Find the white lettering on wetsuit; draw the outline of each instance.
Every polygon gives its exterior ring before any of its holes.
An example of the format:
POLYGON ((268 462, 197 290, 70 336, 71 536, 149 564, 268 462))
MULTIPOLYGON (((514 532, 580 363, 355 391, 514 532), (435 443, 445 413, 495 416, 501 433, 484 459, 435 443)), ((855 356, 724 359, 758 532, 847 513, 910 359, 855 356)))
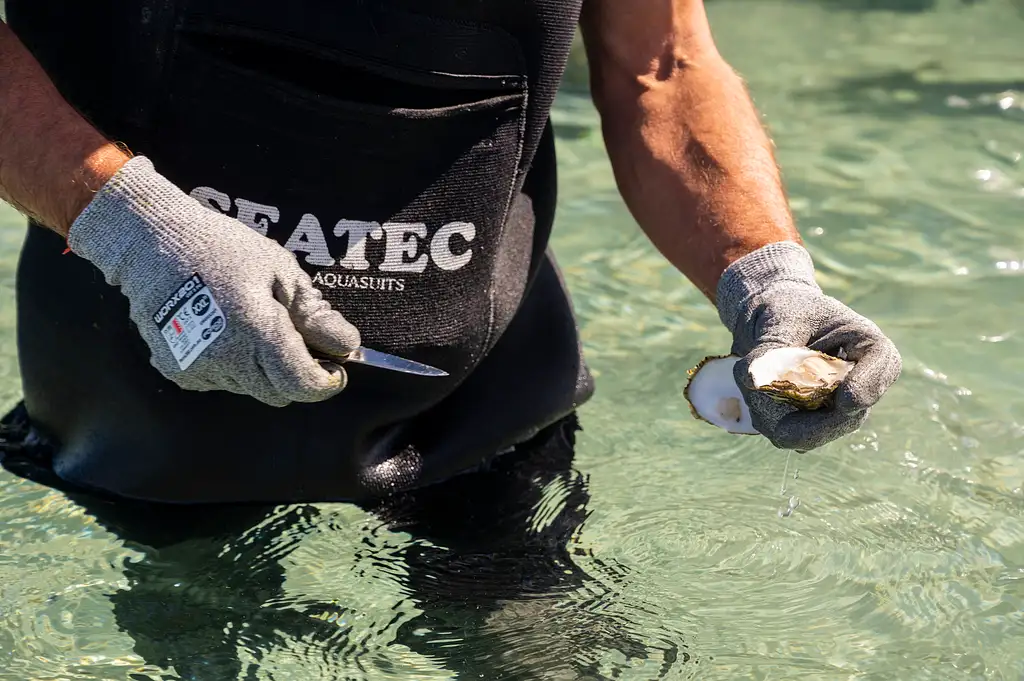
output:
POLYGON ((405 290, 405 283, 403 279, 387 277, 362 276, 342 274, 331 272, 318 272, 313 278, 313 283, 330 288, 350 288, 400 292, 405 290))
MULTIPOLYGON (((343 257, 336 259, 330 250, 323 225, 314 214, 304 213, 283 246, 299 257, 302 253, 307 264, 323 267, 337 266, 349 270, 391 273, 423 273, 431 262, 439 269, 449 272, 460 270, 469 263, 473 255, 471 244, 476 237, 476 226, 470 222, 457 221, 444 224, 429 238, 426 223, 375 222, 341 219, 332 227, 334 237, 347 237, 347 247, 343 257), (368 240, 383 241, 384 255, 380 262, 372 263, 367 258, 368 240)), ((197 187, 189 194, 205 207, 227 215, 233 206, 237 209, 237 219, 266 237, 271 224, 277 224, 281 219, 280 208, 239 198, 234 199, 212 187, 197 187)), ((405 291, 405 281, 401 278, 350 275, 331 273, 317 273, 313 282, 331 288, 355 288, 385 291, 405 291)))

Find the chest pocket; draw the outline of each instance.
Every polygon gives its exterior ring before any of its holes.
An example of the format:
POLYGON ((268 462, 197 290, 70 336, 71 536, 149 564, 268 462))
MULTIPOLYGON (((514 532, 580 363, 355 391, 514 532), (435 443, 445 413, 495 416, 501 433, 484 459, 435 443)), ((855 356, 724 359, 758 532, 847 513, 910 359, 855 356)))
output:
POLYGON ((531 229, 505 229, 511 204, 522 178, 521 161, 528 95, 523 57, 514 38, 490 27, 442 21, 359 3, 338 2, 314 15, 288 11, 263 17, 257 7, 268 3, 200 3, 179 20, 173 50, 154 112, 148 154, 169 178, 212 209, 229 214, 290 249, 331 303, 361 330, 365 345, 445 368, 457 382, 475 366, 498 331, 494 309, 511 309, 524 292, 531 248, 531 229))

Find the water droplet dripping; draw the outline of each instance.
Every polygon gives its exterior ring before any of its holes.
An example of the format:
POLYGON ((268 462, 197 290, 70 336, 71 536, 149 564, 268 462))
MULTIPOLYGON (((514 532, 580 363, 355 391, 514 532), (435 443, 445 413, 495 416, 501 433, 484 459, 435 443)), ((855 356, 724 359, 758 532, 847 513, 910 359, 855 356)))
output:
POLYGON ((790 517, 800 504, 800 499, 796 496, 791 496, 788 501, 787 507, 779 510, 779 516, 785 518, 790 517))

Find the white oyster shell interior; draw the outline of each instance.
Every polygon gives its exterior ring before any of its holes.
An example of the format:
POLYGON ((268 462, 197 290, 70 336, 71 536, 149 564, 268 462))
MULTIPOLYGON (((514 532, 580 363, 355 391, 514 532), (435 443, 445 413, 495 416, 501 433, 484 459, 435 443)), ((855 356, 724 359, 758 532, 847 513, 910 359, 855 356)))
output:
POLYGON ((805 347, 790 347, 771 350, 752 362, 749 369, 752 382, 759 388, 769 385, 777 381, 784 381, 801 388, 831 387, 842 381, 853 367, 852 363, 842 359, 830 357, 805 347))
POLYGON ((735 381, 732 370, 739 357, 723 357, 706 361, 692 377, 687 390, 687 397, 695 412, 704 420, 731 433, 740 434, 758 434, 752 425, 749 410, 735 381))

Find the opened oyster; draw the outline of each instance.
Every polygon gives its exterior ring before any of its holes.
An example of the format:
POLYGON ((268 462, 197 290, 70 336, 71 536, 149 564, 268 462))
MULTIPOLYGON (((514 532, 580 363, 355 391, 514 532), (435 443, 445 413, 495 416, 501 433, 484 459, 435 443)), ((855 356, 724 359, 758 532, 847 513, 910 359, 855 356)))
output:
POLYGON ((736 434, 758 434, 752 425, 748 408, 733 377, 733 368, 739 356, 709 356, 688 372, 689 378, 684 394, 694 417, 736 434))
POLYGON ((804 347, 791 347, 771 350, 752 362, 749 369, 750 377, 755 388, 777 400, 805 410, 813 410, 821 408, 853 367, 853 363, 804 347))
MULTIPOLYGON (((804 410, 814 410, 822 407, 849 372, 853 364, 840 357, 835 357, 804 347, 775 348, 752 362, 748 372, 755 389, 777 400, 804 410)), ((740 357, 729 355, 707 357, 688 372, 689 378, 684 394, 695 417, 736 434, 755 434, 748 409, 733 375, 733 367, 740 357)))

